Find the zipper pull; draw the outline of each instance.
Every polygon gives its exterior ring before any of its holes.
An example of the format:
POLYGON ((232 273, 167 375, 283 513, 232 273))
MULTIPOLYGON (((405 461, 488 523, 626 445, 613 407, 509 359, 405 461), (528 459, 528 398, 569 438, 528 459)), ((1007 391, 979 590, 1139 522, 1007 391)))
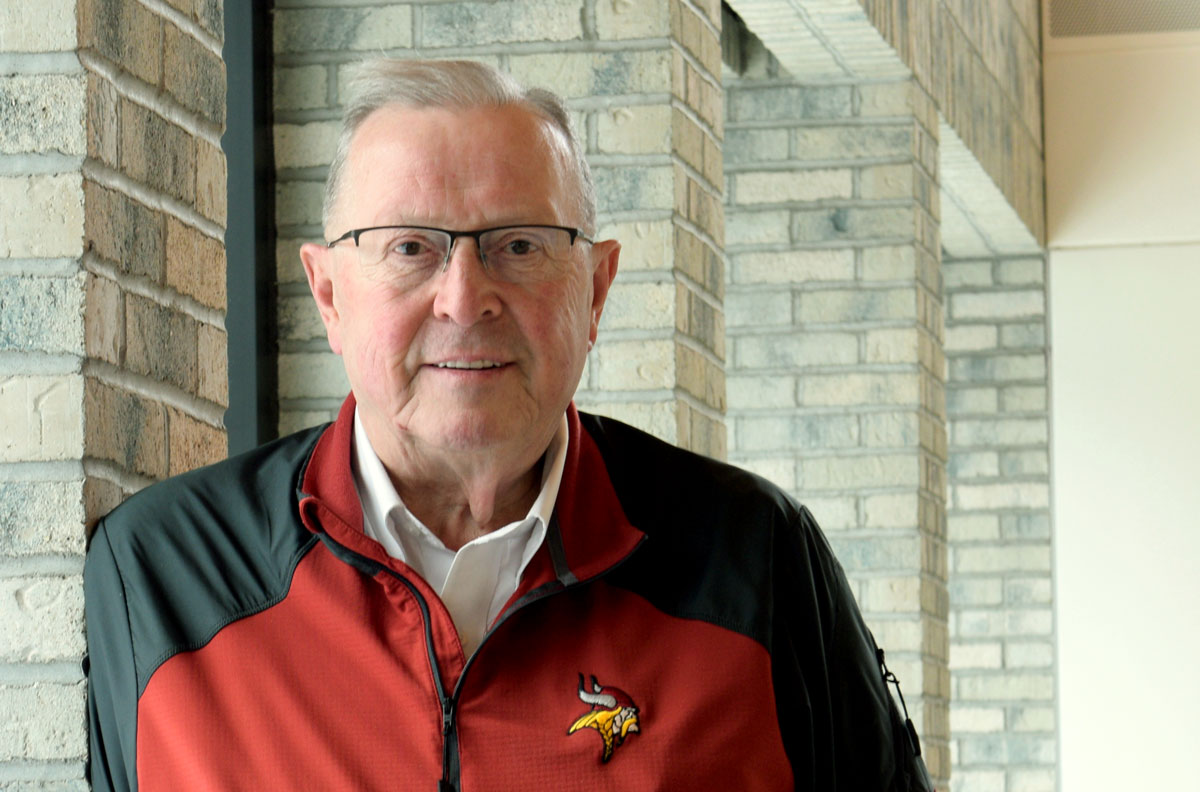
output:
POLYGON ((456 792, 454 785, 448 780, 449 774, 449 739, 454 726, 454 698, 444 698, 442 702, 443 728, 443 777, 438 783, 437 792, 456 792))

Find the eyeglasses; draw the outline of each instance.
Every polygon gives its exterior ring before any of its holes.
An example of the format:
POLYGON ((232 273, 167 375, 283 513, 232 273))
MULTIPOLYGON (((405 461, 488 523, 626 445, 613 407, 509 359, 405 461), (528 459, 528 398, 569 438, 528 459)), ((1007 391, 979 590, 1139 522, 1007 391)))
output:
POLYGON ((499 227, 469 231, 456 231, 420 226, 380 226, 351 230, 327 243, 328 248, 348 239, 354 242, 361 262, 366 269, 415 285, 446 269, 456 240, 464 236, 474 240, 484 267, 497 279, 521 283, 553 279, 564 273, 570 265, 570 251, 576 239, 592 244, 593 240, 583 236, 579 229, 552 225, 524 225, 499 227))

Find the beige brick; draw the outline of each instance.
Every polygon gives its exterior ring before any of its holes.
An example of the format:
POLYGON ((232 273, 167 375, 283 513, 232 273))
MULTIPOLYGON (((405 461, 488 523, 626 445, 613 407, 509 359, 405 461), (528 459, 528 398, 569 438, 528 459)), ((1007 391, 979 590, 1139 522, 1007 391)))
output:
POLYGON ((198 331, 198 386, 197 395, 222 406, 228 406, 228 343, 225 331, 207 324, 200 324, 198 331))
POLYGON ((84 652, 82 579, 78 576, 64 577, 21 577, 0 579, 0 659, 7 662, 44 662, 76 658, 84 652))
POLYGON ((85 232, 89 248, 97 255, 111 262, 122 272, 146 278, 154 283, 162 283, 165 267, 165 223, 163 214, 147 207, 121 193, 106 189, 88 180, 84 185, 84 194, 86 203, 85 232))
POLYGON ((918 496, 914 493, 893 493, 889 494, 868 495, 862 498, 864 525, 870 528, 890 528, 910 529, 915 526, 918 518, 918 496))
MULTIPOLYGON (((675 367, 677 386, 717 412, 724 413, 726 396, 724 374, 721 368, 705 356, 685 345, 677 344, 675 348, 675 367)), ((690 429, 695 429, 697 418, 690 416, 687 425, 690 429)))
POLYGON ((916 329, 908 328, 873 330, 866 332, 866 363, 911 363, 918 359, 919 334, 916 329))
POLYGON ((0 4, 0 38, 5 52, 60 52, 74 50, 77 45, 76 0, 44 0, 38 3, 18 2, 0 4))
POLYGON ((675 259, 673 246, 674 230, 672 223, 668 220, 609 223, 600 228, 597 238, 618 240, 621 244, 619 267, 621 272, 651 269, 656 270, 670 270, 675 259))
POLYGON ((671 31, 670 13, 677 13, 677 4, 675 0, 664 1, 640 2, 636 0, 602 0, 596 3, 596 25, 597 37, 602 41, 662 37, 666 37, 671 31))
POLYGON ((890 116, 907 117, 911 115, 913 107, 912 97, 913 83, 909 80, 894 82, 861 84, 857 88, 860 97, 859 114, 863 116, 890 116))
POLYGON ((902 289, 854 290, 825 290, 801 293, 799 300, 799 315, 801 320, 807 322, 858 322, 916 318, 916 298, 915 289, 902 289))
MULTIPOLYGON (((277 307, 279 334, 280 340, 297 341, 321 340, 326 338, 326 332, 315 302, 309 295, 279 298, 277 307)), ((611 296, 606 306, 612 306, 611 296)))
POLYGON ((705 295, 690 284, 680 280, 675 283, 675 327, 680 333, 703 346, 719 360, 724 360, 726 336, 724 314, 720 306, 711 301, 712 295, 705 295))
POLYGON ((292 181, 278 183, 276 187, 276 216, 279 225, 321 225, 324 194, 324 184, 316 181, 292 181))
POLYGON ((279 395, 285 399, 322 398, 341 399, 349 392, 349 384, 341 358, 331 353, 282 353, 278 357, 279 395))
POLYGON ((801 381, 802 403, 806 406, 815 406, 907 404, 917 404, 919 397, 919 382, 916 376, 907 374, 862 373, 848 373, 839 375, 813 374, 806 377, 801 381))
POLYGON ((865 610, 877 613, 913 613, 920 609, 920 596, 921 580, 913 575, 902 577, 893 577, 871 578, 863 581, 862 594, 858 604, 865 610))
POLYGON ((602 318, 602 329, 654 329, 671 328, 675 326, 675 285, 671 283, 630 283, 622 284, 619 280, 611 287, 602 318))
POLYGON ((81 557, 85 550, 83 491, 84 485, 82 477, 67 481, 0 481, 0 527, 0 556, 10 559, 39 555, 59 554, 81 557))
POLYGON ((298 168, 327 166, 332 159, 340 130, 340 122, 314 122, 303 124, 275 124, 274 129, 275 163, 277 168, 298 168))
POLYGON ((328 93, 329 71, 325 65, 306 65, 294 67, 277 67, 274 71, 274 94, 275 110, 290 110, 313 109, 328 106, 328 93))
POLYGON ((86 49, 93 49, 125 71, 151 86, 159 86, 162 80, 163 19, 141 3, 124 0, 79 0, 77 13, 79 47, 86 49))
POLYGON ((823 199, 846 198, 852 196, 852 171, 845 169, 833 170, 800 170, 781 172, 755 172, 735 174, 733 178, 733 191, 739 204, 750 204, 818 201, 823 199))
POLYGON ((194 298, 206 306, 223 310, 226 305, 226 259, 224 246, 221 240, 214 239, 172 217, 167 217, 166 258, 166 284, 181 293, 194 298))
MULTIPOLYGON (((299 255, 299 249, 304 242, 317 240, 279 238, 276 242, 275 251, 275 275, 278 284, 304 283, 306 278, 299 255)), ((624 269, 624 262, 623 257, 621 264, 624 269)))
POLYGON ((834 457, 801 459, 801 483, 807 489, 853 489, 875 487, 916 486, 919 478, 919 462, 915 455, 874 455, 868 456, 834 457))
POLYGON ((420 21, 423 45, 427 47, 455 47, 537 41, 565 41, 581 38, 582 0, 524 0, 519 3, 469 2, 461 0, 454 3, 424 5, 420 21))
POLYGON ((742 253, 733 257, 733 280, 738 283, 768 283, 781 284, 817 281, 852 281, 854 274, 854 250, 838 250, 796 250, 773 252, 742 253))
POLYGON ((124 296, 120 288, 115 282, 102 277, 88 274, 86 304, 84 317, 86 353, 90 357, 106 361, 115 365, 121 365, 124 351, 124 296))
POLYGON ((970 701, 979 700, 1007 701, 1026 700, 1048 700, 1054 697, 1054 680, 1052 675, 1042 674, 1013 674, 1002 675, 972 676, 958 680, 959 692, 962 699, 970 701))
POLYGON ((748 245, 783 244, 790 243, 790 213, 786 210, 762 211, 743 211, 737 207, 732 207, 727 216, 726 238, 728 250, 732 251, 739 246, 748 245))
POLYGON ((169 475, 176 475, 201 466, 219 461, 227 456, 228 450, 226 434, 224 430, 205 423, 173 407, 168 407, 169 475))
POLYGON ((84 115, 87 102, 85 96, 86 77, 80 75, 14 75, 0 78, 0 153, 57 152, 67 155, 83 155, 86 150, 84 115))
POLYGON ((21 376, 0 378, 0 424, 6 428, 0 435, 0 462, 37 461, 80 459, 83 451, 83 427, 81 419, 81 406, 83 402, 83 381, 78 375, 59 376, 21 376))
POLYGON ((673 388, 676 383, 674 342, 667 340, 649 340, 645 341, 609 341, 596 349, 596 374, 599 387, 604 391, 648 390, 652 389, 673 388))
POLYGON ((197 39, 166 22, 163 29, 163 85, 167 92, 183 106, 202 115, 205 119, 223 129, 225 123, 226 103, 226 70, 222 58, 200 43, 197 39))
POLYGON ((0 257, 27 258, 77 257, 82 254, 84 219, 82 178, 78 173, 21 177, 0 177, 0 257))
POLYGON ((700 125, 677 109, 672 112, 671 125, 671 144, 672 152, 683 159, 689 166, 698 171, 703 171, 704 144, 705 135, 700 125))
POLYGON ((913 246, 882 246, 866 248, 862 252, 862 277, 867 281, 912 280, 916 272, 916 252, 913 246))
POLYGON ((914 197, 914 166, 910 164, 899 165, 885 165, 863 168, 860 172, 860 198, 871 200, 902 199, 914 197))
POLYGON ((113 462, 128 471, 153 478, 164 478, 167 472, 166 417, 163 405, 146 397, 88 378, 84 386, 84 422, 85 448, 88 456, 113 462))
POLYGON ((996 325, 972 325, 949 326, 946 331, 945 348, 949 352, 975 351, 993 349, 998 346, 998 333, 996 325))
POLYGON ((227 164, 225 156, 221 149, 205 141, 196 139, 196 151, 195 198, 197 211, 208 219, 223 227, 227 224, 227 164))
POLYGON ((1042 290, 1026 291, 957 294, 950 297, 950 314, 956 319, 993 319, 1023 317, 1036 317, 1045 315, 1045 296, 1042 290))
POLYGON ((622 94, 667 92, 671 87, 671 54, 665 50, 627 51, 590 53, 562 52, 514 55, 510 56, 510 73, 524 85, 551 87, 558 93, 568 99, 622 94))
POLYGON ((198 322, 186 314, 137 295, 130 294, 126 296, 125 364, 130 371, 179 388, 190 393, 195 393, 197 382, 197 336, 198 322))
POLYGON ((956 485, 953 489, 954 502, 958 508, 967 509, 1046 508, 1049 504, 1049 492, 1046 484, 1013 482, 996 484, 956 485))
POLYGON ((672 131, 671 109, 663 105, 634 105, 613 108, 597 113, 597 129, 598 151, 606 153, 637 154, 662 154, 670 151, 672 131))
MULTIPOLYGON (((11 762, 18 766, 31 762, 68 762, 77 766, 87 754, 86 709, 86 687, 83 681, 71 684, 41 682, 28 685, 0 685, 0 711, 6 712, 6 721, 0 728, 0 761, 11 762)), ((5 786, 10 789, 67 789, 51 782, 22 784, 18 781, 5 786)), ((20 778, 24 775, 18 770, 14 778, 20 778)))
POLYGON ((274 25, 274 52, 279 53, 292 52, 305 54, 316 51, 336 52, 357 51, 379 51, 412 47, 412 7, 407 5, 396 6, 276 9, 273 15, 274 25))
POLYGON ((171 197, 189 204, 195 200, 197 171, 196 140, 190 133, 147 108, 127 100, 122 100, 120 109, 121 129, 121 168, 129 177, 171 197))
POLYGON ((995 573, 1008 571, 1029 572, 1050 570, 1050 551, 1048 547, 1024 545, 1011 545, 996 547, 978 547, 966 546, 955 549, 955 571, 965 573, 995 573))
POLYGON ((675 399, 653 402, 605 401, 589 400, 585 398, 576 399, 580 409, 597 414, 612 417, 636 427, 670 443, 676 443, 678 434, 677 417, 677 403, 675 399))

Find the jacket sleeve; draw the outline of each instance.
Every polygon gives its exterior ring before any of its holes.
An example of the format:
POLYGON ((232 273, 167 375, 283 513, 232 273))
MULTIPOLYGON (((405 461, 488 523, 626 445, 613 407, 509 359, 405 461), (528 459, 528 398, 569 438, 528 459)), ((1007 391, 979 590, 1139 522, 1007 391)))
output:
POLYGON ((93 536, 85 562, 84 587, 88 654, 85 663, 88 685, 89 754, 87 772, 94 791, 136 790, 136 751, 137 686, 129 619, 124 586, 105 526, 101 522, 93 536))
POLYGON ((889 693, 876 643, 863 620, 842 569, 809 512, 803 508, 783 547, 777 548, 773 664, 781 731, 794 768, 796 789, 821 789, 847 792, 934 792, 914 734, 889 693))

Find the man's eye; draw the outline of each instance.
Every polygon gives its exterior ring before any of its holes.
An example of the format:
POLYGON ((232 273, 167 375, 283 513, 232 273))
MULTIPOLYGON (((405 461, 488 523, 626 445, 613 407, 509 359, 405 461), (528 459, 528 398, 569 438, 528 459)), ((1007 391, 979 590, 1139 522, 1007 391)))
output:
POLYGON ((522 256, 530 255, 537 252, 537 246, 531 240, 525 239, 514 239, 506 241, 503 249, 504 253, 509 255, 522 256))
POLYGON ((403 256, 420 256, 431 252, 428 245, 419 241, 407 240, 409 241, 400 241, 393 245, 393 252, 403 256))

